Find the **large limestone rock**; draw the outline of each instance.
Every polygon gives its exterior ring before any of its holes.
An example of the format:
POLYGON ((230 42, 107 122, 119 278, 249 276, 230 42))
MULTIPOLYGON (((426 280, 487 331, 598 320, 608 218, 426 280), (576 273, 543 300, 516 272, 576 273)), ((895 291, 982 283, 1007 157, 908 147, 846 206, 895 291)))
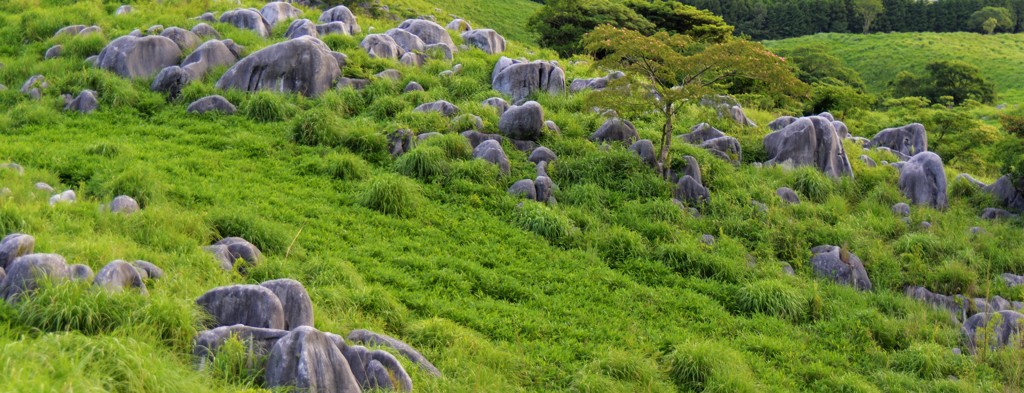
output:
POLYGON ((67 281, 71 276, 65 260, 62 256, 55 254, 28 254, 19 257, 9 264, 5 270, 6 276, 0 284, 0 297, 10 302, 17 300, 23 294, 36 290, 43 281, 50 280, 56 282, 67 281))
POLYGON ((190 104, 185 111, 188 113, 195 113, 200 114, 213 111, 218 111, 227 114, 233 114, 237 112, 237 108, 225 98, 219 95, 210 96, 204 97, 190 104))
POLYGON ((780 199, 788 204, 800 204, 800 200, 798 196, 795 191, 790 188, 786 187, 781 187, 776 190, 776 194, 780 199))
POLYGON ((927 135, 924 126, 918 123, 914 123, 902 127, 885 129, 876 134, 865 146, 869 148, 874 147, 885 147, 908 156, 912 156, 928 150, 927 135))
POLYGON ((406 30, 396 28, 388 30, 385 34, 389 36, 406 52, 420 52, 425 51, 427 44, 420 38, 416 35, 406 30))
POLYGON ((397 381, 399 391, 412 392, 412 381, 408 374, 395 357, 389 353, 381 350, 369 350, 365 347, 357 345, 347 345, 339 335, 328 334, 342 352, 348 362, 354 376, 361 387, 366 390, 375 389, 391 390, 395 388, 392 379, 397 381), (390 378, 383 377, 390 374, 390 378))
POLYGON ((541 162, 553 162, 557 160, 557 156, 551 149, 541 146, 534 149, 528 157, 528 161, 538 164, 541 162))
POLYGON ((684 175, 678 182, 674 194, 674 198, 689 206, 702 206, 710 202, 710 194, 706 188, 696 179, 689 175, 684 175))
POLYGON ((259 12, 271 27, 286 20, 300 17, 303 13, 302 11, 296 8, 287 2, 276 1, 266 4, 259 12))
POLYGON ((701 123, 692 127, 691 132, 679 136, 680 138, 691 144, 700 144, 705 141, 726 136, 726 134, 721 131, 716 129, 707 123, 701 123))
POLYGON ((417 36, 427 45, 442 45, 450 49, 451 53, 457 51, 453 41, 448 31, 443 27, 431 21, 423 19, 409 19, 400 24, 398 28, 409 32, 417 36))
POLYGON ((350 332, 347 338, 350 341, 371 346, 384 346, 392 348, 396 350, 417 365, 424 371, 433 376, 440 377, 441 373, 430 361, 411 346, 404 342, 395 338, 382 334, 373 332, 368 330, 358 329, 350 332))
POLYGON ((652 168, 657 168, 657 158, 653 142, 647 139, 641 139, 634 143, 629 148, 629 150, 637 154, 641 159, 644 164, 652 168))
POLYGON ((901 191, 913 204, 926 205, 939 209, 944 209, 948 207, 947 194, 947 184, 942 159, 933 152, 923 152, 914 156, 901 167, 898 185, 901 191))
POLYGON ((196 300, 196 304, 205 310, 213 318, 212 323, 209 327, 228 326, 238 324, 255 327, 284 330, 285 326, 285 314, 282 303, 277 296, 271 289, 257 285, 231 285, 212 289, 201 296, 196 300))
POLYGON ((209 252, 213 253, 219 262, 221 267, 226 270, 232 270, 236 261, 240 259, 249 265, 255 265, 263 261, 263 256, 261 252, 256 246, 242 238, 236 237, 229 237, 223 239, 212 245, 205 248, 209 252))
POLYGON ((544 126, 544 114, 543 109, 540 104, 534 101, 529 101, 521 105, 509 107, 501 116, 498 127, 502 134, 506 137, 517 140, 525 140, 536 141, 541 137, 544 126))
POLYGON ((816 274, 823 277, 829 278, 840 284, 851 286, 860 290, 872 290, 872 284, 869 278, 861 260, 855 255, 836 246, 825 245, 812 248, 813 255, 810 262, 816 274))
POLYGON ((504 137, 500 135, 496 134, 488 134, 479 132, 479 131, 470 130, 461 133, 461 135, 467 139, 470 143, 471 147, 476 148, 482 143, 488 140, 494 140, 500 144, 504 139, 504 137))
POLYGON ((220 33, 213 27, 206 23, 199 23, 191 28, 191 32, 202 38, 210 38, 219 40, 221 37, 220 33))
POLYGON ((496 109, 499 116, 503 115, 510 107, 509 103, 503 99, 499 97, 491 97, 482 102, 482 105, 494 107, 496 109))
POLYGON ((217 88, 224 89, 233 88, 247 91, 268 90, 286 92, 298 92, 306 96, 317 96, 332 88, 341 71, 338 61, 327 46, 316 38, 310 37, 302 37, 272 45, 256 52, 241 60, 226 72, 216 84, 217 88))
POLYGON ((95 275, 91 268, 88 266, 80 264, 73 264, 68 266, 69 272, 69 277, 72 281, 89 282, 93 282, 95 275))
POLYGON ((235 46, 234 51, 229 44, 234 45, 233 41, 209 40, 201 45, 181 62, 181 68, 185 69, 190 75, 193 80, 201 79, 210 69, 220 66, 229 66, 235 64, 241 56, 240 47, 235 46))
POLYGON ((774 120, 768 124, 769 129, 773 131, 777 131, 782 129, 788 126, 794 122, 799 118, 791 116, 783 116, 774 120))
POLYGON ((562 93, 565 89, 565 73, 555 62, 543 61, 525 62, 502 57, 496 64, 492 74, 492 88, 511 97, 513 101, 517 102, 524 99, 532 93, 537 91, 555 94, 562 93))
POLYGON ((626 75, 620 71, 610 72, 607 76, 597 78, 575 79, 569 84, 569 93, 576 93, 585 90, 602 90, 606 88, 611 81, 624 77, 626 75))
POLYGON ((355 35, 360 33, 361 29, 353 13, 346 6, 339 5, 328 10, 321 14, 318 22, 327 24, 325 23, 339 22, 344 23, 347 28, 347 33, 350 35, 355 35))
POLYGON ((265 38, 269 37, 272 26, 256 9, 237 9, 236 10, 228 11, 220 16, 219 21, 223 23, 227 23, 241 29, 247 29, 252 30, 260 36, 265 38))
POLYGON ((279 339, 287 335, 288 331, 277 329, 258 328, 239 324, 228 326, 223 326, 200 332, 194 340, 193 355, 198 363, 199 370, 204 370, 207 364, 212 358, 215 353, 228 339, 235 337, 246 344, 247 352, 255 358, 266 357, 279 339))
POLYGON ((701 147, 724 160, 737 165, 742 162, 742 148, 740 142, 735 138, 727 136, 706 140, 700 144, 701 147))
POLYGON ((122 291, 126 289, 137 289, 143 294, 147 294, 147 289, 142 277, 134 266, 122 260, 115 260, 103 267, 96 275, 93 282, 95 286, 114 292, 122 291))
POLYGON ((398 44, 393 37, 385 34, 369 34, 361 41, 360 46, 366 50, 370 57, 389 59, 398 59, 406 52, 398 44))
POLYGON ((112 200, 108 207, 111 212, 116 213, 130 214, 139 211, 140 209, 139 203, 132 197, 125 195, 119 195, 112 200))
POLYGON ((261 283, 260 286, 270 289, 279 299, 284 310, 284 330, 293 330, 300 326, 313 326, 314 318, 312 302, 306 290, 301 283, 292 279, 276 279, 261 283))
POLYGON ((147 261, 141 260, 137 260, 132 262, 132 266, 136 268, 139 272, 143 279, 150 279, 155 280, 163 278, 164 274, 163 270, 154 264, 147 261))
POLYGON ((532 179, 523 179, 514 183, 508 190, 509 194, 515 196, 520 196, 527 199, 533 200, 537 200, 536 185, 532 179))
POLYGON ((12 262, 19 257, 33 253, 35 242, 35 238, 27 234, 17 233, 13 233, 4 237, 0 242, 0 269, 9 270, 12 262))
POLYGON ((333 340, 325 334, 309 326, 301 326, 277 340, 267 361, 267 369, 265 375, 267 388, 280 387, 294 387, 303 391, 318 392, 357 393, 361 391, 358 383, 347 360, 333 340))
POLYGON ((470 30, 462 33, 461 36, 466 44, 479 48, 489 54, 495 54, 504 52, 506 45, 506 41, 502 36, 492 29, 478 29, 476 30, 470 30))
POLYGON ((195 48, 200 44, 201 40, 199 36, 191 31, 176 27, 171 27, 162 31, 160 35, 171 39, 179 48, 183 52, 191 50, 195 48))
POLYGON ((97 66, 127 78, 136 78, 149 77, 169 66, 176 65, 182 56, 182 52, 176 43, 167 37, 157 36, 136 37, 132 36, 124 36, 111 41, 100 53, 96 61, 97 66))
POLYGON ((415 108, 413 112, 437 112, 444 116, 449 117, 453 116, 459 112, 459 108, 447 101, 443 100, 433 102, 425 103, 415 108))
POLYGON ((503 149, 498 141, 489 139, 478 144, 473 151, 473 158, 482 159, 498 166, 503 174, 508 174, 510 171, 510 163, 503 149))
POLYGON ((639 136, 634 125, 630 121, 617 118, 610 118, 603 123, 601 127, 590 136, 591 141, 602 143, 607 142, 621 142, 630 145, 638 140, 639 136))
POLYGON ((976 349, 978 345, 987 345, 992 349, 1003 347, 1010 345, 1019 345, 1019 340, 1024 320, 1024 316, 1018 312, 1009 310, 990 313, 980 313, 970 317, 965 321, 962 329, 967 339, 970 348, 976 349), (984 336, 979 334, 980 329, 990 330, 995 334, 984 336), (992 328, 988 326, 995 319, 1002 322, 992 328))
POLYGON ((852 169, 841 140, 837 134, 832 123, 825 118, 815 116, 801 118, 782 129, 765 136, 764 145, 769 158, 766 164, 796 166, 812 165, 831 177, 853 176, 852 169))
POLYGON ((311 21, 307 19, 296 19, 290 24, 285 33, 285 37, 291 39, 297 38, 303 36, 307 36, 318 37, 319 35, 316 25, 311 21))
POLYGON ((64 111, 76 111, 85 114, 91 113, 98 108, 99 103, 95 91, 86 89, 81 91, 78 95, 64 106, 64 111))
POLYGON ((153 91, 163 93, 172 99, 177 97, 185 86, 191 81, 192 77, 190 73, 184 69, 176 65, 172 65, 161 70, 149 87, 153 91))
POLYGON ((983 188, 984 191, 991 194, 999 203, 1011 210, 1016 211, 1024 211, 1024 195, 1018 190, 1016 185, 1010 176, 1002 176, 994 183, 983 188))
POLYGON ((467 31, 472 30, 472 28, 469 22, 465 20, 460 18, 455 18, 450 23, 445 26, 446 29, 451 30, 458 32, 463 32, 467 31))

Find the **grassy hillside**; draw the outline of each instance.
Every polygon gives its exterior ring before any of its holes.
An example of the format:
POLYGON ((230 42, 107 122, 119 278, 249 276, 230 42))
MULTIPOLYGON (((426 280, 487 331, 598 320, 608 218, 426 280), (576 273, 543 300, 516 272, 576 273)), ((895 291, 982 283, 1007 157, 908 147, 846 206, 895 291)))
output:
POLYGON ((770 49, 790 49, 802 46, 816 46, 824 48, 842 59, 850 66, 860 72, 872 91, 879 92, 901 71, 923 73, 925 65, 933 61, 954 59, 964 61, 977 66, 988 80, 996 84, 1000 102, 1011 102, 1024 98, 1024 80, 1019 69, 1024 62, 1024 34, 1007 34, 985 35, 973 33, 881 33, 864 35, 860 34, 836 34, 830 33, 764 42, 770 49))
MULTIPOLYGON (((1017 348, 955 356, 952 348, 965 348, 959 327, 948 315, 903 296, 905 285, 923 285, 935 291, 1024 300, 1024 287, 1006 288, 999 273, 1024 273, 1024 247, 1019 220, 983 221, 976 216, 992 202, 963 183, 953 183, 950 210, 913 207, 910 226, 889 209, 905 199, 898 190, 896 169, 886 166, 870 168, 854 158, 855 179, 832 180, 812 169, 761 168, 765 127, 739 129, 705 109, 689 108, 679 113, 678 125, 708 121, 742 141, 744 164, 735 167, 694 146, 676 143, 672 154, 696 156, 713 200, 698 216, 671 203, 672 187, 621 145, 603 149, 586 139, 605 120, 588 108, 586 94, 535 97, 563 131, 540 140, 560 156, 550 169, 558 205, 519 201, 506 192, 511 183, 536 174, 525 154, 505 145, 513 169, 505 177, 491 164, 471 158, 462 123, 437 115, 411 112, 420 103, 444 99, 483 119, 486 132, 497 132, 498 114, 479 102, 500 93, 490 90, 490 73, 499 56, 461 50, 452 61, 432 60, 419 69, 368 57, 358 45, 362 37, 327 37, 325 43, 350 57, 343 75, 364 78, 391 67, 402 71, 401 81, 377 79, 364 91, 334 90, 319 97, 215 90, 221 69, 187 86, 177 101, 148 90, 151 80, 127 81, 83 62, 112 38, 155 24, 191 27, 201 12, 229 10, 229 4, 194 1, 134 3, 134 14, 114 18, 117 3, 21 0, 0 4, 0 83, 10 88, 0 92, 0 162, 18 162, 26 173, 0 169, 0 185, 13 191, 0 199, 0 233, 25 232, 36 237, 36 251, 57 253, 97 270, 113 259, 144 259, 163 267, 168 277, 149 283, 149 295, 107 294, 76 283, 47 287, 22 302, 0 306, 0 391, 233 391, 259 388, 260 377, 241 374, 227 353, 216 367, 195 371, 191 341, 204 319, 193 300, 215 286, 288 277, 303 282, 313 299, 317 329, 342 334, 362 327, 401 338, 422 351, 445 375, 436 380, 401 358, 419 392, 566 391, 603 392, 766 391, 1015 391, 1022 388, 1024 354, 1017 348), (864 293, 816 277, 809 264, 810 248, 822 244, 844 245, 863 260, 876 290, 864 293), (244 236, 262 249, 268 260, 244 274, 224 272, 202 247, 224 236, 244 236), (385 135, 399 128, 445 133, 395 160, 388 154, 385 135), (188 103, 209 94, 222 94, 241 109, 237 115, 188 115, 188 103), (61 95, 85 88, 97 90, 101 109, 89 115, 62 112, 61 95), (99 207, 121 193, 137 197, 144 209, 133 215, 111 215, 99 207), (74 23, 100 24, 104 38, 50 38, 56 29, 74 23), (33 187, 40 181, 79 193, 79 202, 49 207, 48 194, 33 187), (40 72, 51 83, 37 102, 18 92, 21 82, 40 72), (789 206, 774 195, 781 185, 796 189, 805 203, 789 206), (42 54, 55 43, 65 44, 65 56, 43 61, 42 54), (400 93, 409 80, 424 85, 426 92, 400 93), (437 75, 461 63, 465 71, 450 78, 437 75), (795 268, 795 277, 782 273, 783 263, 795 268), (986 232, 971 236, 974 225, 986 232)), ((282 40, 283 25, 267 40, 219 22, 213 26, 251 51, 282 40)), ((553 60, 552 52, 513 42, 505 56, 553 60)), ((658 118, 636 118, 641 137, 658 140, 658 118)), ((383 31, 400 22, 359 15, 361 25, 383 31)), ((564 61, 569 78, 604 73, 564 61)), ((867 154, 879 161, 894 157, 847 144, 851 157, 867 154)), ((747 110, 757 124, 768 124, 778 113, 747 110)), ((860 125, 851 130, 858 135, 873 133, 878 125, 860 125)))

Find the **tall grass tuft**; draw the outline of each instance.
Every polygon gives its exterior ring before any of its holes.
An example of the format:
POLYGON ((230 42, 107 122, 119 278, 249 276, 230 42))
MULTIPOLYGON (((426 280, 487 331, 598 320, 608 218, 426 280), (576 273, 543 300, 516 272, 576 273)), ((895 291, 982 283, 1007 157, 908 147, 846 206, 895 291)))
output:
POLYGON ((669 375, 681 391, 723 392, 753 392, 757 391, 752 373, 742 354, 718 342, 691 340, 675 346, 674 351, 667 355, 665 359, 669 370, 669 375))
POLYGON ((226 237, 241 237, 252 243, 265 253, 284 253, 291 240, 291 234, 276 224, 252 213, 247 209, 239 207, 229 207, 211 212, 208 219, 212 228, 218 239, 226 237))
POLYGON ((444 175, 448 172, 448 163, 445 157, 445 152, 439 148, 435 147, 419 147, 403 155, 395 161, 395 167, 398 172, 404 175, 426 181, 430 181, 438 178, 444 175))
POLYGON ((418 144, 419 147, 436 147, 442 150, 446 158, 453 160, 469 159, 472 155, 472 148, 467 139, 458 134, 446 134, 441 136, 426 139, 418 144))
POLYGON ((329 146, 335 146, 341 137, 338 128, 338 123, 334 115, 327 110, 322 108, 315 108, 306 111, 301 114, 293 121, 292 130, 292 140, 296 143, 309 146, 316 146, 320 145, 329 146))
POLYGON ((735 305, 740 311, 752 314, 759 313, 770 315, 792 321, 799 321, 806 315, 809 299, 798 289, 794 287, 792 283, 787 283, 780 280, 772 279, 753 282, 745 285, 737 291, 735 305))
POLYGON ((541 203, 525 201, 512 212, 512 222, 523 229, 532 232, 545 238, 553 244, 566 246, 574 243, 579 235, 579 230, 569 218, 557 212, 551 208, 541 203))
POLYGON ((420 203, 419 187, 415 183, 404 177, 392 174, 385 174, 370 179, 363 189, 360 202, 363 206, 385 214, 401 217, 408 217, 415 214, 420 203))
POLYGON ((295 111, 285 100, 283 95, 266 91, 259 91, 248 96, 242 103, 239 109, 242 114, 249 118, 259 122, 273 122, 286 120, 295 111))

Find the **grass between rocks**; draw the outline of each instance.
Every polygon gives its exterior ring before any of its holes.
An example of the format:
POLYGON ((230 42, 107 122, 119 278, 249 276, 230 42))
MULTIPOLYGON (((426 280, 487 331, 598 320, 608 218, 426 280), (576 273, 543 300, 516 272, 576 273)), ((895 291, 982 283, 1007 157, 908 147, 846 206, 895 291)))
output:
MULTIPOLYGON (((360 327, 399 337, 422 351, 445 375, 438 380, 405 363, 419 392, 519 391, 658 392, 691 391, 1012 391, 1021 389, 1022 352, 1013 348, 957 357, 950 349, 964 346, 958 326, 945 314, 902 296, 905 284, 948 290, 951 282, 969 294, 1024 300, 1024 289, 1005 287, 998 273, 1024 273, 1024 248, 1019 221, 984 222, 976 216, 992 202, 967 187, 952 196, 946 212, 914 206, 909 227, 889 210, 904 199, 896 187, 897 171, 890 167, 868 168, 858 159, 861 148, 848 144, 856 178, 833 181, 811 169, 756 168, 749 163, 764 160, 764 127, 741 129, 718 120, 712 111, 691 107, 679 114, 678 125, 708 121, 742 141, 745 163, 737 168, 694 146, 676 143, 672 154, 696 156, 712 200, 699 218, 670 203, 672 189, 622 146, 600 149, 585 138, 604 121, 588 109, 585 95, 535 97, 563 132, 541 140, 560 156, 548 172, 558 186, 556 207, 520 201, 505 192, 514 181, 535 176, 527 155, 506 144, 512 174, 470 157, 451 119, 411 111, 421 103, 444 99, 483 119, 487 132, 497 132, 498 115, 479 102, 498 93, 489 90, 490 71, 497 58, 472 49, 416 69, 369 57, 357 46, 361 37, 326 37, 327 45, 350 56, 344 76, 364 78, 390 67, 401 70, 402 81, 375 80, 365 91, 332 91, 314 99, 291 95, 214 90, 221 69, 188 86, 176 102, 148 91, 149 80, 127 81, 83 63, 109 39, 152 24, 192 27, 191 16, 235 7, 225 2, 139 2, 128 17, 111 16, 118 3, 24 0, 0 4, 0 84, 0 158, 24 165, 25 175, 0 169, 0 184, 13 192, 0 200, 0 233, 23 232, 36 236, 36 252, 53 252, 97 270, 113 259, 147 259, 166 270, 165 279, 150 283, 150 296, 104 294, 76 284, 45 288, 25 303, 0 305, 0 391, 230 391, 259 388, 255 379, 233 372, 230 359, 206 371, 194 370, 190 342, 204 318, 193 300, 215 286, 289 277, 303 282, 313 299, 317 329, 343 334, 360 327), (816 278, 808 264, 811 246, 843 243, 864 262, 876 291, 864 293, 816 278), (243 275, 222 271, 202 247, 224 236, 243 236, 262 249, 268 260, 243 275), (49 37, 62 26, 77 23, 102 25, 105 39, 85 43, 62 58, 42 61, 42 55, 52 44, 80 39, 49 37), (384 135, 398 128, 445 133, 396 160, 389 156, 384 135), (189 101, 218 92, 241 108, 235 116, 185 114, 189 101), (61 112, 60 93, 97 90, 101 109, 89 115, 61 112), (122 192, 138 198, 144 210, 128 216, 105 214, 99 206, 122 192), (38 181, 78 192, 79 202, 49 207, 46 194, 32 187, 38 181), (25 78, 43 73, 51 85, 38 102, 16 91, 25 78), (795 189, 805 203, 787 206, 773 194, 781 185, 795 189), (416 80, 427 91, 401 94, 406 82, 416 80), (436 76, 460 62, 464 72, 448 79, 436 76), (791 264, 797 276, 783 275, 781 263, 791 264), (713 246, 700 242, 704 233, 717 237, 713 246), (984 235, 971 236, 972 226, 985 227, 984 235), (931 230, 919 230, 921 220, 933 223, 931 230), (763 213, 751 201, 765 202, 763 213)), ((251 51, 281 39, 281 25, 269 41, 221 23, 213 26, 251 51)), ((508 55, 554 59, 553 53, 512 42, 508 55)), ((637 118, 640 135, 657 141, 657 118, 637 118)), ((565 64, 569 78, 603 74, 584 65, 565 64)), ((361 26, 392 26, 399 22, 360 16, 361 26)), ((776 114, 748 108, 757 124, 767 124, 776 114)), ((868 136, 883 127, 860 123, 851 131, 868 136)), ((867 151, 876 161, 894 158, 867 151)))

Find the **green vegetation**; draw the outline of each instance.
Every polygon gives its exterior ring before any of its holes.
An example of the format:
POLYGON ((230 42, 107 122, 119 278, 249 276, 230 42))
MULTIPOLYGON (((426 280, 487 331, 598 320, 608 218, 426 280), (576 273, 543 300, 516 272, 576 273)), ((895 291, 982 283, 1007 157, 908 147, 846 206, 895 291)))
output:
MULTIPOLYGON (((57 253, 97 270, 113 259, 146 259, 165 269, 166 278, 147 282, 149 295, 105 293, 77 284, 46 286, 23 302, 0 305, 0 391, 202 392, 259 389, 262 375, 249 369, 244 345, 227 344, 205 370, 195 370, 191 340, 205 320, 193 301, 212 287, 288 277, 304 283, 315 305, 317 329, 343 334, 360 327, 396 336, 416 347, 445 374, 435 379, 400 357, 419 392, 533 391, 1016 391, 1022 388, 1020 349, 983 350, 976 355, 953 355, 951 348, 965 348, 959 327, 946 314, 903 296, 907 285, 1023 300, 1024 289, 1006 287, 998 273, 1024 273, 1020 220, 982 221, 978 211, 993 204, 986 195, 952 180, 962 170, 990 182, 1002 173, 995 147, 1020 142, 996 115, 1021 116, 1018 108, 1001 112, 988 106, 934 107, 914 97, 851 106, 844 118, 854 135, 870 136, 882 128, 920 121, 927 126, 934 149, 943 155, 953 190, 947 211, 913 206, 909 226, 889 206, 906 200, 897 189, 897 170, 889 166, 867 167, 857 156, 893 161, 893 155, 846 144, 856 177, 837 182, 813 170, 750 165, 764 160, 765 125, 781 114, 799 114, 803 103, 783 108, 758 102, 756 93, 739 97, 757 127, 739 127, 708 108, 680 104, 672 121, 686 126, 706 121, 740 140, 744 161, 736 167, 691 144, 673 143, 670 154, 695 156, 713 198, 699 216, 672 203, 672 186, 622 146, 601 147, 585 139, 606 120, 589 109, 593 93, 533 96, 562 130, 539 141, 559 155, 549 169, 558 203, 549 205, 512 197, 506 191, 514 181, 536 176, 526 154, 505 143, 512 173, 503 177, 494 165, 473 158, 455 119, 411 112, 420 103, 443 99, 484 120, 484 132, 497 133, 497 113, 479 102, 499 93, 489 90, 490 74, 499 56, 463 49, 451 61, 431 60, 419 69, 365 56, 356 37, 327 37, 328 46, 347 55, 346 77, 366 77, 393 67, 402 73, 401 81, 374 80, 367 89, 331 91, 320 97, 215 90, 219 70, 188 86, 175 101, 149 91, 150 80, 127 81, 83 62, 101 46, 91 41, 57 59, 41 60, 48 47, 74 39, 50 36, 59 28, 74 23, 99 24, 105 41, 154 24, 191 27, 197 14, 236 7, 232 2, 135 1, 133 14, 112 16, 119 2, 15 0, 0 5, 0 84, 0 161, 23 164, 26 173, 0 168, 0 185, 12 191, 0 199, 0 233, 23 232, 36 237, 36 251, 57 253), (863 260, 876 290, 864 293, 816 277, 809 263, 811 246, 841 244, 863 260), (242 236, 261 248, 267 260, 243 273, 222 271, 203 247, 224 236, 242 236), (445 134, 418 144, 402 157, 390 157, 386 135, 399 129, 445 134), (184 113, 191 99, 219 93, 241 109, 237 115, 184 113), (61 94, 96 89, 100 108, 89 115, 62 112, 61 94), (138 198, 144 209, 132 215, 106 213, 96 207, 122 192, 138 198), (33 187, 39 181, 78 192, 79 202, 50 207, 47 193, 33 187), (37 102, 17 90, 33 74, 45 74, 50 85, 37 102), (804 202, 788 206, 773 194, 782 185, 797 190, 804 202), (402 94, 401 85, 417 80, 427 91, 402 94), (441 78, 455 63, 464 65, 463 73, 441 78), (783 263, 794 267, 794 277, 782 272, 783 263)), ((844 45, 831 46, 836 57, 862 72, 869 90, 885 87, 863 65, 902 61, 919 73, 929 60, 899 55, 906 45, 879 56, 858 41, 845 41, 866 59, 855 63, 844 45)), ((966 52, 945 52, 977 65, 1002 95, 1020 81, 966 52)), ((281 40, 280 31, 268 40, 217 22, 218 31, 252 51, 281 40)), ((660 139, 664 116, 637 110, 629 115, 643 138, 660 139)), ((554 52, 512 40, 504 56, 557 60, 554 52)), ((1014 36, 923 35, 979 48, 1014 36)), ((363 30, 385 31, 401 22, 357 9, 363 30)), ((561 59, 568 78, 604 76, 609 70, 561 59)), ((392 9, 395 15, 436 13, 434 3, 409 1, 392 9)), ((819 79, 856 81, 825 65, 819 79)), ((474 27, 497 27, 471 17, 474 27)), ((319 11, 307 8, 305 16, 315 20, 319 11)))

